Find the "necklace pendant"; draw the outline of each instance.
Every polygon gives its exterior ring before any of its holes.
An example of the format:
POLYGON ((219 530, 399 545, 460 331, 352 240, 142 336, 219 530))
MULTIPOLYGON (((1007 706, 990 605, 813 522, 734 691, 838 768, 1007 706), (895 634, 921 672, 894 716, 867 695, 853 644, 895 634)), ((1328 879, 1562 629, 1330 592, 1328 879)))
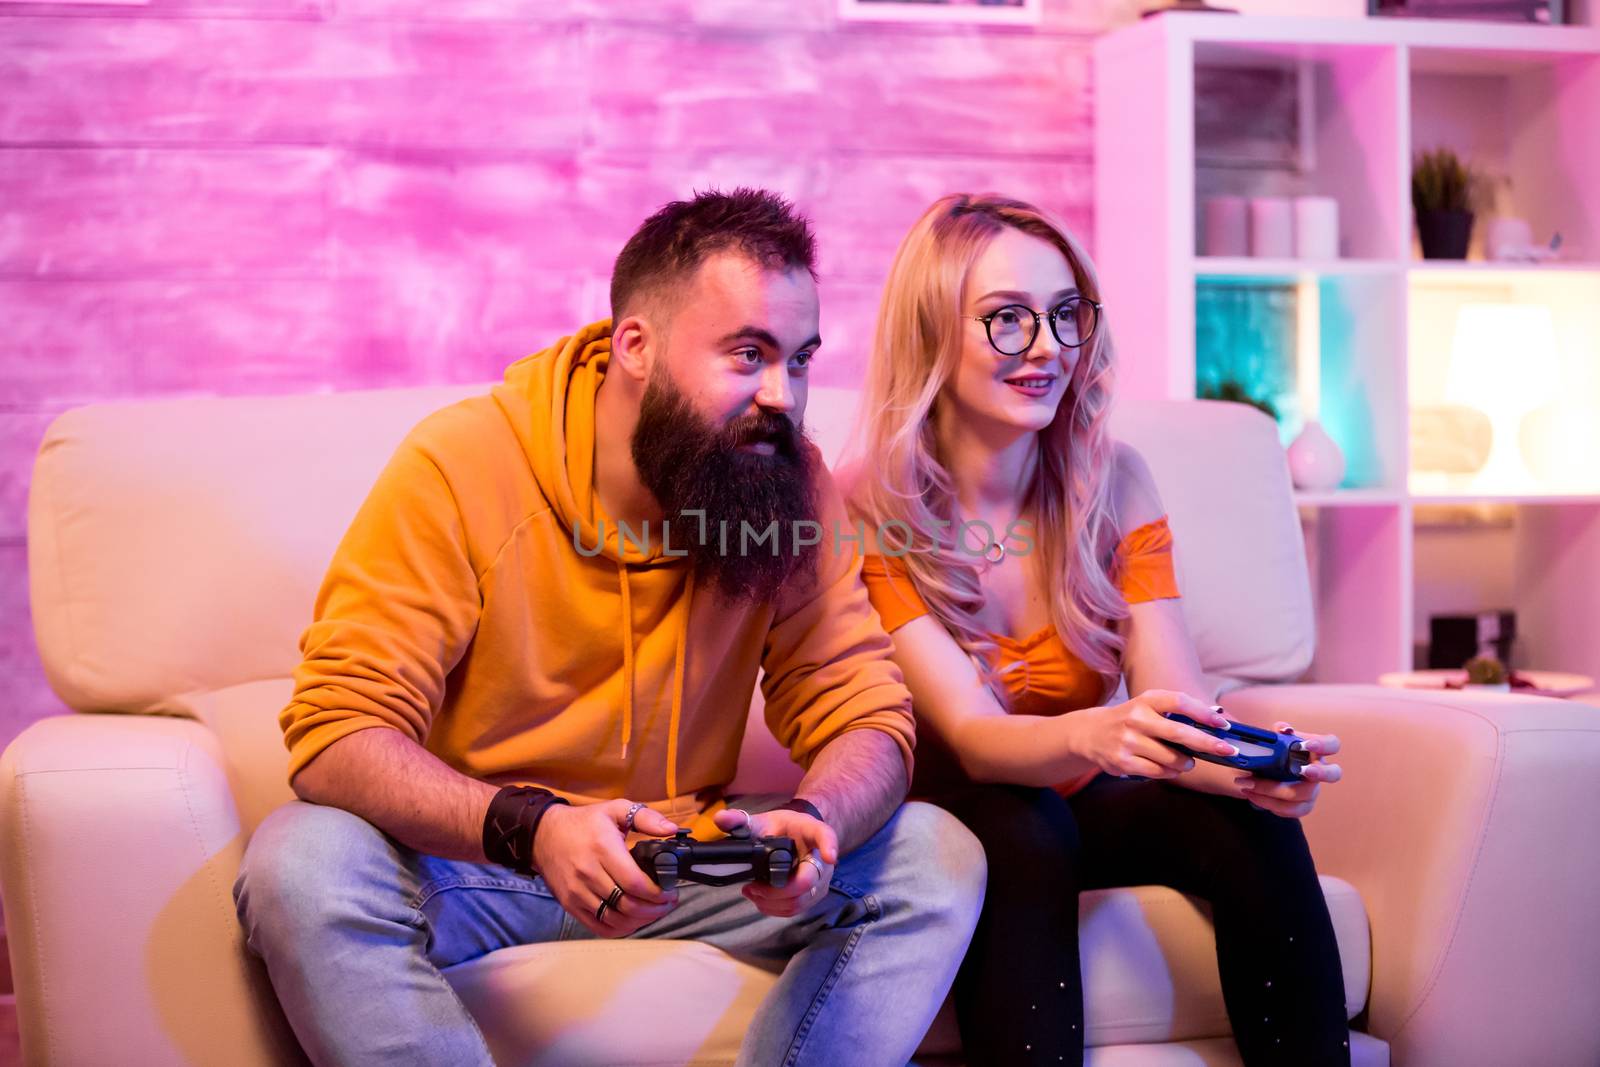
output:
POLYGON ((1006 547, 1002 542, 992 541, 985 548, 983 558, 992 565, 1001 563, 1006 555, 1006 547))

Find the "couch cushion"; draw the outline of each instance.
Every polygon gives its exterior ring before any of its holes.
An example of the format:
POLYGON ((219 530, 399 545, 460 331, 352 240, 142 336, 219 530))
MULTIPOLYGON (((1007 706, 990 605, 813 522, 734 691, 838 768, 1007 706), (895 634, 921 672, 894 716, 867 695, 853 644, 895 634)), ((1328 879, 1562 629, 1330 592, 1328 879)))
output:
MULTIPOLYGON (((500 1064, 651 1063, 732 1063, 750 1013, 775 980, 773 975, 700 943, 640 941, 554 943, 506 949, 447 970, 446 975, 480 1023, 500 1064), (646 1002, 652 1019, 672 1020, 671 1027, 641 1025, 640 1006, 646 1002)), ((1168 888, 1142 887, 1084 893, 1080 902, 1081 956, 1086 992, 1087 1041, 1091 1046, 1114 1046, 1220 1037, 1230 1033, 1216 970, 1214 937, 1202 907, 1168 888)), ((1353 886, 1326 876, 1322 879, 1345 971, 1347 1015, 1354 1018, 1366 1001, 1370 956, 1366 914, 1353 886)), ((955 1030, 945 1012, 921 1050, 930 1059, 957 1055, 955 1030)), ((1194 1058, 1171 1060, 1176 1064, 1234 1063, 1205 1057, 1199 1045, 1194 1058)))
MULTIPOLYGON (((1091 1044, 1127 1044, 1210 1036, 1231 1033, 1222 999, 1208 907, 1164 886, 1090 891, 1080 897, 1080 943, 1088 1039, 1091 1044)), ((1335 877, 1320 877, 1340 951, 1344 979, 1347 1017, 1354 1017, 1366 1003, 1370 976, 1370 938, 1365 909, 1355 887, 1335 877)))
POLYGON ((40 654, 49 680, 62 699, 78 710, 149 711, 164 698, 288 674, 298 661, 297 639, 311 618, 313 599, 337 543, 400 439, 426 415, 487 385, 273 397, 199 398, 89 406, 64 413, 48 428, 36 464, 29 500, 29 562, 32 608, 40 654))

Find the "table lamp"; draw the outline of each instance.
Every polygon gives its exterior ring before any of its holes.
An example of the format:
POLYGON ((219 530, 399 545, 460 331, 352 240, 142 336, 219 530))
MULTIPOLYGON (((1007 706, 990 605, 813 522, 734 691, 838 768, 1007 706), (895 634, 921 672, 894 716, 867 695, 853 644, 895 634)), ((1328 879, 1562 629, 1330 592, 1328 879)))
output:
POLYGON ((1489 457, 1472 482, 1474 489, 1512 493, 1532 490, 1534 480, 1522 457, 1518 441, 1520 425, 1529 412, 1549 401, 1556 394, 1558 365, 1553 318, 1549 307, 1538 305, 1471 303, 1463 306, 1458 312, 1446 382, 1445 401, 1475 408, 1487 416, 1493 431, 1489 457))

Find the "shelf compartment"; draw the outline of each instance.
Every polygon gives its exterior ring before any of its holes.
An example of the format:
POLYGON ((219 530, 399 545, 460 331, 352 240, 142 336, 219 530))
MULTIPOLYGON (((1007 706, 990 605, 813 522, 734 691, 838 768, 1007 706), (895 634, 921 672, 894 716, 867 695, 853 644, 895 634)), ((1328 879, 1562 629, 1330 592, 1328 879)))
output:
MULTIPOLYGON (((1535 243, 1545 243, 1560 232, 1564 257, 1588 263, 1600 259, 1600 203, 1596 199, 1595 175, 1600 165, 1600 126, 1593 117, 1600 102, 1600 56, 1557 53, 1471 52, 1447 48, 1412 47, 1408 51, 1410 114, 1410 154, 1446 146, 1491 178, 1488 198, 1475 225, 1468 259, 1483 260, 1488 220, 1499 215, 1527 220, 1535 243)), ((1413 238, 1411 257, 1420 261, 1420 252, 1413 238)))
POLYGON ((1398 276, 1387 272, 1305 277, 1293 280, 1245 275, 1206 275, 1195 284, 1195 394, 1200 397, 1244 397, 1265 402, 1275 408, 1282 442, 1287 446, 1311 418, 1318 418, 1346 455, 1346 477, 1342 489, 1382 491, 1398 499, 1405 489, 1404 376, 1398 352, 1403 334, 1404 302, 1398 276))
POLYGON ((1592 638, 1600 624, 1600 603, 1586 592, 1600 586, 1600 498, 1559 501, 1522 501, 1511 507, 1495 507, 1490 520, 1439 522, 1435 507, 1419 503, 1414 512, 1415 591, 1410 626, 1420 665, 1425 654, 1431 616, 1443 614, 1469 614, 1506 609, 1516 614, 1517 637, 1511 655, 1516 668, 1570 671, 1600 678, 1600 646, 1592 638))
POLYGON ((1387 261, 1401 257, 1410 220, 1397 201, 1404 139, 1399 120, 1401 54, 1394 48, 1353 46, 1295 47, 1196 42, 1193 53, 1194 250, 1198 256, 1206 246, 1202 231, 1205 201, 1212 196, 1327 196, 1339 203, 1340 257, 1387 261))
POLYGON ((1412 441, 1409 483, 1413 494, 1430 498, 1528 500, 1580 499, 1600 493, 1600 370, 1595 354, 1600 351, 1600 274, 1580 270, 1412 270, 1407 283, 1409 424, 1412 441), (1458 352, 1458 333, 1476 329, 1464 314, 1484 315, 1484 305, 1532 316, 1530 329, 1510 334, 1502 364, 1490 353, 1458 352), (1515 464, 1514 476, 1494 477, 1492 459, 1471 470, 1469 438, 1487 436, 1476 452, 1493 452, 1496 421, 1517 455, 1499 457, 1515 464), (1457 361, 1470 358, 1480 365, 1466 369, 1457 361), (1464 462, 1448 462, 1455 452, 1464 462))

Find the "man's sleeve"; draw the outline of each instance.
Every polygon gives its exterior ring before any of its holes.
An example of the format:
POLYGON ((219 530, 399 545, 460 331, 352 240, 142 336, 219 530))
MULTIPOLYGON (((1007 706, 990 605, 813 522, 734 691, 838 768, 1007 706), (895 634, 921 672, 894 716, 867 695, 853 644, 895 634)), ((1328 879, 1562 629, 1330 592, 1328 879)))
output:
POLYGON ((875 729, 892 737, 901 749, 910 781, 915 735, 910 696, 890 655, 893 647, 870 603, 861 576, 861 544, 845 538, 854 533, 832 478, 823 470, 818 490, 822 542, 817 546, 816 581, 797 586, 780 602, 763 654, 765 713, 770 730, 801 766, 808 768, 820 749, 847 730, 875 729))
POLYGON ((412 435, 391 459, 340 543, 319 592, 312 623, 301 638, 302 662, 295 671, 295 694, 279 718, 290 753, 290 778, 333 742, 365 728, 392 728, 422 744, 445 695, 445 679, 466 651, 478 624, 481 600, 456 499, 438 466, 412 435))

